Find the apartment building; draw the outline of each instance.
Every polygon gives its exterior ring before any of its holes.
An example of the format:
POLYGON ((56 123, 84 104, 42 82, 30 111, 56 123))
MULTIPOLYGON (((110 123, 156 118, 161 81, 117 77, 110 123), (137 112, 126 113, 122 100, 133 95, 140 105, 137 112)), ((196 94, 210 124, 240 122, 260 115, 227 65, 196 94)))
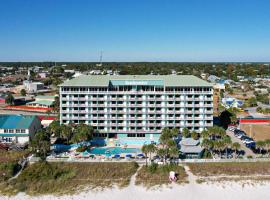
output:
POLYGON ((177 127, 181 132, 184 127, 199 132, 213 125, 213 91, 212 84, 194 76, 188 75, 121 75, 117 76, 95 75, 83 75, 67 81, 60 85, 60 120, 62 124, 77 123, 85 123, 93 126, 98 132, 96 136, 112 138, 136 138, 147 139, 153 141, 157 140, 163 128, 167 127, 172 128, 177 127))

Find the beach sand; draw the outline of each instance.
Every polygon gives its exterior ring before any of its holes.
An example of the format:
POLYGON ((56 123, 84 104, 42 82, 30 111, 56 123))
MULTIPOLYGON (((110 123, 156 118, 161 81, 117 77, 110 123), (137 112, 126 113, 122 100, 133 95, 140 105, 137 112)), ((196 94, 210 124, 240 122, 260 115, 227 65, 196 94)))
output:
POLYGON ((75 195, 54 196, 50 195, 31 197, 22 193, 12 197, 0 197, 1 200, 21 200, 25 199, 38 200, 87 200, 91 199, 96 200, 143 200, 143 199, 150 200, 173 200, 177 199, 192 200, 255 200, 270 200, 270 195, 269 191, 270 187, 270 183, 255 183, 245 184, 237 182, 228 182, 226 183, 203 183, 199 184, 195 183, 191 183, 183 185, 173 185, 165 186, 154 189, 146 189, 140 186, 135 186, 133 185, 123 189, 119 189, 115 188, 111 189, 106 189, 102 191, 85 191, 75 195))

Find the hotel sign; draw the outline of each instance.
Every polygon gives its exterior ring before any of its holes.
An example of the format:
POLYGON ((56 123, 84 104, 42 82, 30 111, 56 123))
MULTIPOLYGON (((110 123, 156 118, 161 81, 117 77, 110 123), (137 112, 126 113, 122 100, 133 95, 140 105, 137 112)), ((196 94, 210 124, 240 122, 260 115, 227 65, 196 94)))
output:
POLYGON ((164 84, 163 85, 163 80, 112 80, 110 81, 112 85, 118 86, 122 85, 120 86, 134 86, 138 85, 153 86, 163 86, 164 84))
POLYGON ((125 85, 148 85, 148 82, 146 81, 125 81, 125 85))

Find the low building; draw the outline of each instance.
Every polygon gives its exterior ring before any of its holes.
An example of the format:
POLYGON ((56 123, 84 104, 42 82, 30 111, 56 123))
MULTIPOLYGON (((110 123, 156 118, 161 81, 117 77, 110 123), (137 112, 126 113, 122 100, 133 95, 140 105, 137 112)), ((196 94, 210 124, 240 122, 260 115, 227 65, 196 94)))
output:
POLYGON ((33 137, 36 132, 40 129, 41 129, 41 123, 37 116, 33 116, 13 115, 0 115, 0 141, 4 143, 15 143, 24 144, 29 142, 33 137))
POLYGON ((35 99, 35 101, 29 102, 25 105, 29 106, 34 107, 51 108, 53 105, 55 100, 55 96, 36 96, 35 99))
POLYGON ((24 81, 23 83, 27 92, 32 93, 34 93, 45 89, 44 86, 44 84, 40 82, 24 81))
POLYGON ((222 104, 226 109, 233 108, 241 108, 244 104, 245 103, 241 100, 239 100, 235 98, 231 97, 226 97, 228 98, 223 98, 222 100, 222 104))
POLYGON ((201 147, 200 142, 199 140, 195 140, 192 138, 181 138, 183 139, 179 142, 180 148, 180 157, 182 158, 186 158, 190 159, 195 158, 201 158, 203 153, 204 149, 205 148, 201 147))

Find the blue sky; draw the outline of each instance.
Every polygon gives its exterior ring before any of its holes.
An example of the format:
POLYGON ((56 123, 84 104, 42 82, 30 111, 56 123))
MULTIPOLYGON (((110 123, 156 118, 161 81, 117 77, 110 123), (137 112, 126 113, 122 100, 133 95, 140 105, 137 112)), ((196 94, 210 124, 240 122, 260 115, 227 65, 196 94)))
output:
POLYGON ((103 51, 104 61, 206 61, 245 61, 249 62, 254 61, 270 62, 270 0, 265 0, 0 0, 0 61, 45 61, 49 60, 64 61, 97 61, 99 57, 99 52, 103 51))

